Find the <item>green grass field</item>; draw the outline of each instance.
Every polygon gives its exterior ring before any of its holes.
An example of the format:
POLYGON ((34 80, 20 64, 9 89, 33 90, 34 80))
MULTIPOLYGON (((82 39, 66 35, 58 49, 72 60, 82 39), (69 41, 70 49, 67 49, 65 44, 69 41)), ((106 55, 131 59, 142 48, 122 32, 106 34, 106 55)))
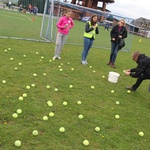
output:
MULTIPOLYGON (((8 38, 0 38, 0 84, 0 88, 1 94, 0 99, 0 150, 14 150, 18 149, 25 150, 150 150, 150 95, 148 91, 149 79, 143 82, 136 92, 127 93, 125 86, 134 84, 136 80, 123 74, 123 70, 137 66, 131 59, 131 55, 134 50, 138 50, 142 53, 150 55, 149 49, 150 41, 141 37, 133 36, 132 47, 129 53, 119 51, 116 63, 116 70, 106 65, 109 58, 110 51, 101 48, 92 48, 89 53, 88 58, 89 65, 84 66, 80 64, 81 53, 83 48, 82 46, 78 46, 66 44, 63 49, 61 56, 61 60, 52 61, 55 44, 51 43, 36 42, 21 40, 16 40, 8 38), (119 80, 116 84, 108 82, 108 75, 110 71, 114 71, 120 74, 119 80), (12 114, 16 113, 17 109, 21 109, 23 113, 19 114, 17 118, 13 118, 12 114), (15 147, 14 142, 19 139, 22 143, 20 147, 15 147), (88 140, 90 145, 86 146, 83 145, 83 140, 88 140), (65 127, 65 133, 59 132, 59 127, 65 127), (33 130, 38 130, 38 136, 32 135, 33 130), (48 100, 52 102, 53 106, 51 107, 47 105, 48 100), (28 95, 21 100, 18 99, 26 93, 28 95), (55 113, 54 117, 49 116, 50 111, 55 113), (44 121, 42 116, 48 116, 48 120, 44 121), (96 132, 94 127, 100 127, 100 131, 96 132), (77 117, 81 114, 83 115, 83 120, 77 117), (62 105, 64 101, 68 102, 67 106, 62 105), (115 119, 115 115, 120 115, 119 119, 115 119), (144 136, 139 136, 139 132, 143 132, 144 136), (117 100, 121 103, 119 105, 115 104, 117 100), (76 104, 80 100, 82 104, 76 104), (138 42, 140 38, 143 42, 138 42), (68 87, 73 84, 73 88, 68 87), (25 88, 30 85, 30 89, 25 88), (91 85, 96 88, 91 89, 91 85), (5 79, 6 83, 2 83, 5 79), (50 88, 46 88, 49 84, 50 88), (54 90, 58 87, 58 91, 54 90), (110 92, 114 89, 114 93, 110 92)), ((41 18, 37 16, 35 21, 36 25, 29 28, 23 29, 21 33, 23 37, 30 37, 30 35, 35 35, 36 39, 39 38, 39 34, 41 23, 41 18)), ((3 30, 0 27, 0 32, 2 36, 15 32, 17 37, 18 32, 14 31, 3 30)), ((6 12, 0 12, 0 21, 6 13, 6 17, 3 23, 9 19, 6 12)), ((78 39, 78 34, 71 34, 68 39, 78 39)), ((24 27, 24 24, 15 20, 15 23, 19 24, 24 27)), ((13 11, 10 16, 14 15, 13 11)))

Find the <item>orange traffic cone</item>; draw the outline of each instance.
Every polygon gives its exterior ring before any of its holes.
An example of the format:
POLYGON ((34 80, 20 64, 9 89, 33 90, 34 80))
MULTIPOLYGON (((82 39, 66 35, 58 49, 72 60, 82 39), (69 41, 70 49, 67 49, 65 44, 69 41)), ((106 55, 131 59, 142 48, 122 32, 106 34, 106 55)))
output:
POLYGON ((33 23, 34 22, 34 18, 32 18, 33 23))

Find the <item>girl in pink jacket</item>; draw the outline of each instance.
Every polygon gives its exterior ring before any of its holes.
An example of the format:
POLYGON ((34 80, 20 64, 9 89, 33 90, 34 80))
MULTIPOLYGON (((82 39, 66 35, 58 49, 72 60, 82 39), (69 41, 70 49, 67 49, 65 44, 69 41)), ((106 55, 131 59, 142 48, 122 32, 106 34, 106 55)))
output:
POLYGON ((70 19, 70 17, 72 13, 72 11, 70 10, 66 10, 65 15, 60 18, 57 24, 58 31, 56 40, 55 53, 53 59, 53 60, 57 59, 61 59, 60 56, 61 51, 63 47, 66 42, 68 35, 70 29, 74 26, 74 22, 73 21, 71 17, 70 19))

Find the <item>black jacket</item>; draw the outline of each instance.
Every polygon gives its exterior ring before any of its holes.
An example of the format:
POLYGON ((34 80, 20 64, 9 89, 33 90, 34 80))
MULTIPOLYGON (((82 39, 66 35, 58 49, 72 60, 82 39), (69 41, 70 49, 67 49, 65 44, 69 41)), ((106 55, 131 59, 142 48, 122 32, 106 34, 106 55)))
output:
POLYGON ((140 54, 138 59, 137 62, 138 66, 136 68, 130 69, 131 73, 130 76, 136 78, 137 78, 143 74, 144 75, 150 77, 150 57, 145 56, 145 54, 140 54))
POLYGON ((119 37, 117 36, 121 35, 123 39, 127 37, 127 31, 125 27, 123 26, 120 32, 118 30, 119 25, 115 25, 112 29, 110 33, 111 40, 112 42, 112 38, 115 38, 115 41, 114 42, 118 43, 119 41, 119 37))

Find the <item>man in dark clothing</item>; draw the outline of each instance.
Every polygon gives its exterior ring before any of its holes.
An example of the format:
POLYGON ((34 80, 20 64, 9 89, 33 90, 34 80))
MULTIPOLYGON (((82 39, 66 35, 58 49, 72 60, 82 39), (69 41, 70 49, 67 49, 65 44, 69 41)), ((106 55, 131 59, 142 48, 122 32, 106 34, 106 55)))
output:
POLYGON ((141 54, 137 51, 133 52, 132 56, 132 60, 133 60, 138 64, 136 68, 130 69, 125 71, 125 74, 128 76, 130 76, 134 78, 138 78, 135 84, 131 87, 128 87, 127 85, 126 89, 134 91, 137 91, 135 90, 139 87, 143 80, 148 79, 150 79, 150 57, 146 56, 144 55, 146 54, 141 54))

